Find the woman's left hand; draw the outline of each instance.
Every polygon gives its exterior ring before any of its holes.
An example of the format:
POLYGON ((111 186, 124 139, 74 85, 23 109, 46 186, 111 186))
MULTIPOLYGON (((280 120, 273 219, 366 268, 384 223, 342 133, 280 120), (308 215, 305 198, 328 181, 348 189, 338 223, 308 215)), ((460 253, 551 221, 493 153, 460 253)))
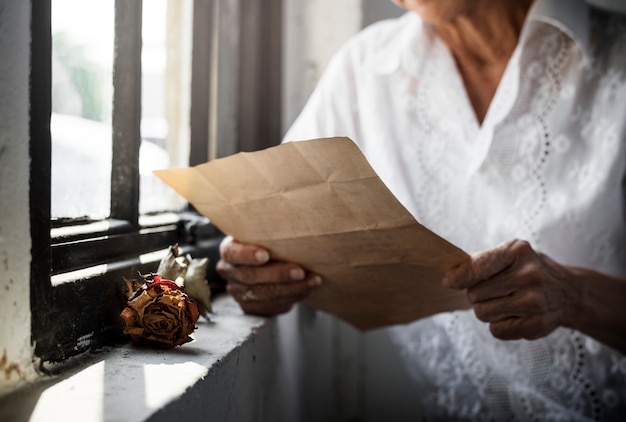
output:
POLYGON ((547 335, 560 326, 568 326, 581 295, 575 275, 566 267, 559 265, 548 257, 535 251, 526 241, 514 240, 492 249, 472 255, 470 260, 448 271, 442 281, 443 286, 455 289, 467 289, 467 296, 478 319, 489 323, 491 333, 496 337, 502 339, 536 339, 547 335))

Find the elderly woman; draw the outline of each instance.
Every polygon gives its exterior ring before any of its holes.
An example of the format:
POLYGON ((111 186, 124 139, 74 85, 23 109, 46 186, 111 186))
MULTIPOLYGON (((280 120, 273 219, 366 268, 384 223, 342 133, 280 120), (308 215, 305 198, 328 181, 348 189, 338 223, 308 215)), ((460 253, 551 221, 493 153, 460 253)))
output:
MULTIPOLYGON (((285 137, 285 141, 345 135, 355 140, 381 178, 419 222, 473 255, 468 262, 449 271, 441 283, 452 289, 465 289, 474 311, 446 313, 391 329, 422 388, 417 393, 427 418, 477 419, 610 420, 626 414, 626 111, 626 17, 596 10, 579 0, 395 0, 410 12, 398 19, 377 23, 358 34, 336 55, 301 114, 285 137)), ((226 238, 217 270, 228 280, 228 290, 247 312, 269 315, 284 312, 324 280, 293 263, 271 261, 267 250, 226 238), (256 301, 245 301, 245 291, 254 290, 256 301)))

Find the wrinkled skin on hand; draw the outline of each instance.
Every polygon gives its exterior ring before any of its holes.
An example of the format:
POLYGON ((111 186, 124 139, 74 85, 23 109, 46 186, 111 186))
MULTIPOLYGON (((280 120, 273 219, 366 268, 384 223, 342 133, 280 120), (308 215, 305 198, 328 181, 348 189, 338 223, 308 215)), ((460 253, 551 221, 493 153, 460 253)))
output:
POLYGON ((295 303, 307 297, 313 289, 321 284, 321 278, 317 275, 307 272, 301 267, 296 264, 272 260, 268 251, 258 246, 238 242, 228 235, 220 245, 220 259, 216 268, 218 272, 227 282, 227 291, 239 304, 244 312, 259 315, 270 316, 288 312, 295 303))
POLYGON ((581 292, 574 273, 568 268, 558 264, 546 256, 537 252, 526 241, 514 240, 490 250, 474 254, 468 261, 448 271, 442 281, 443 286, 455 289, 467 289, 467 296, 478 319, 490 324, 490 331, 496 337, 502 339, 536 339, 547 335, 560 326, 570 326, 573 314, 580 299, 581 292))

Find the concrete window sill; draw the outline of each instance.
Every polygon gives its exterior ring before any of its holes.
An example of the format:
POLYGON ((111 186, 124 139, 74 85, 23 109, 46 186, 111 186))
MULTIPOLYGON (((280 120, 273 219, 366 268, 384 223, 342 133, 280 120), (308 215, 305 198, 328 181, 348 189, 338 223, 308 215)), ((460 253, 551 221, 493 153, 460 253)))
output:
MULTIPOLYGON (((251 368, 264 342, 271 345, 272 320, 244 315, 234 300, 228 296, 219 296, 214 302, 215 315, 210 323, 201 318, 194 333, 194 341, 171 350, 142 349, 129 345, 105 349, 89 356, 88 361, 66 374, 46 380, 0 399, 0 421, 110 421, 181 420, 193 419, 191 415, 218 420, 237 419, 237 410, 227 408, 232 405, 234 392, 232 387, 238 377, 254 376, 255 370, 251 368)), ((244 385, 239 392, 245 397, 247 391, 244 385)))

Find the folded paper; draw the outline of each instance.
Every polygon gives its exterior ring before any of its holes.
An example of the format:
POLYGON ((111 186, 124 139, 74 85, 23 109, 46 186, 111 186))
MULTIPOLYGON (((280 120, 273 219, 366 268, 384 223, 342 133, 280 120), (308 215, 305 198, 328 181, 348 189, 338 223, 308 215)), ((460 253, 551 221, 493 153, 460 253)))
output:
POLYGON ((298 263, 307 270, 319 274, 324 282, 305 300, 310 306, 333 314, 362 330, 409 322, 440 312, 470 307, 464 293, 443 288, 440 283, 444 271, 468 258, 467 254, 418 223, 393 195, 373 170, 357 146, 349 138, 326 138, 313 140, 287 143, 260 151, 237 154, 192 167, 154 171, 156 175, 171 186, 222 231, 243 242, 259 245, 268 249, 273 259, 298 263))

